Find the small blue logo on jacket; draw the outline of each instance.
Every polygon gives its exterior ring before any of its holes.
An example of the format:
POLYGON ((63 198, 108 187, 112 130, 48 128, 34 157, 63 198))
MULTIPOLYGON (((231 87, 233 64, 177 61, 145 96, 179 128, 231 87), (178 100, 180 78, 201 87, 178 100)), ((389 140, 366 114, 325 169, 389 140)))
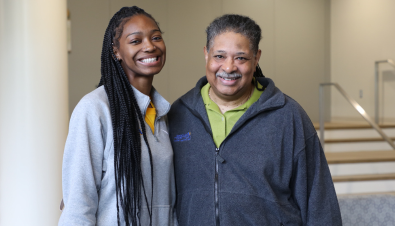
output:
POLYGON ((191 134, 189 131, 188 133, 179 135, 176 135, 174 138, 174 142, 182 142, 191 140, 191 134))

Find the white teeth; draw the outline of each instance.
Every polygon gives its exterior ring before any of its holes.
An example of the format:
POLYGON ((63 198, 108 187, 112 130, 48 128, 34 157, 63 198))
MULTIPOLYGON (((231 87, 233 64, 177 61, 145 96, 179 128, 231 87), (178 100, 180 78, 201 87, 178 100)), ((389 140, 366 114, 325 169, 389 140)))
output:
POLYGON ((222 78, 227 81, 235 80, 236 79, 226 78, 222 78))
POLYGON ((143 63, 151 63, 157 61, 157 58, 148 58, 141 60, 143 63))

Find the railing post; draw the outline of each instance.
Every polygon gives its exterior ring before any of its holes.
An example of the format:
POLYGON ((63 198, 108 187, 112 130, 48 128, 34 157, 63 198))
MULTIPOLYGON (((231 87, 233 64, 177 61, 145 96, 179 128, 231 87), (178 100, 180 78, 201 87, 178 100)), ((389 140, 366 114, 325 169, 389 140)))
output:
POLYGON ((375 64, 375 123, 378 124, 379 124, 379 96, 378 92, 379 74, 379 65, 380 61, 376 61, 375 64))
POLYGON ((375 123, 378 124, 379 124, 379 64, 382 63, 388 63, 395 68, 395 62, 391 59, 386 59, 388 60, 375 61, 375 123))

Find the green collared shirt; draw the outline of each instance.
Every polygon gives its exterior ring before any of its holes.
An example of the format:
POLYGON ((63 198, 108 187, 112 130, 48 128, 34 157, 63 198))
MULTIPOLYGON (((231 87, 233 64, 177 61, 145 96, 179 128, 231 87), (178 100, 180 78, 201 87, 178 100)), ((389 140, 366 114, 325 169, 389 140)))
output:
MULTIPOLYGON (((213 139, 217 147, 219 147, 223 141, 230 132, 235 124, 239 119, 247 110, 251 105, 257 101, 263 92, 264 91, 260 91, 255 87, 253 92, 251 96, 247 102, 237 107, 222 114, 219 108, 216 103, 211 100, 209 96, 209 92, 210 84, 208 83, 201 88, 201 93, 206 110, 209 120, 213 135, 213 139)), ((258 82, 258 87, 262 89, 262 87, 258 82)))

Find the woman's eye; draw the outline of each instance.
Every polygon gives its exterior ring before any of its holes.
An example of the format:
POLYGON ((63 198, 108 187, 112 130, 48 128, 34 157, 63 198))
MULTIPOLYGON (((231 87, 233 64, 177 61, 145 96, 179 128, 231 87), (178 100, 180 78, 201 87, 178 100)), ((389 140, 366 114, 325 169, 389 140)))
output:
POLYGON ((157 36, 153 37, 153 40, 162 40, 162 37, 160 36, 157 36))
POLYGON ((137 40, 131 40, 130 43, 133 44, 137 44, 141 41, 137 40))

